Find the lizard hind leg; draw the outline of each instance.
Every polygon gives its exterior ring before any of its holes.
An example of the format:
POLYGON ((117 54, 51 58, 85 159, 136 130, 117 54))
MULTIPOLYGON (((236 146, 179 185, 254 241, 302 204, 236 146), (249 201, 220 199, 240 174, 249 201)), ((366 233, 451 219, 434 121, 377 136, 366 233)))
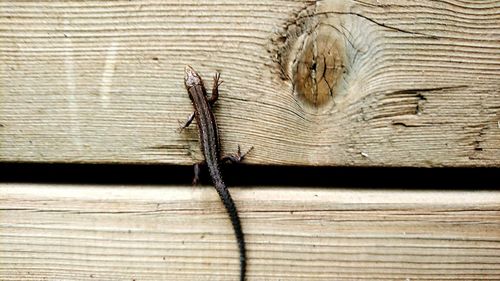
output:
POLYGON ((238 145, 238 148, 237 153, 233 154, 229 154, 222 157, 221 160, 222 162, 226 162, 237 163, 243 161, 244 157, 250 152, 252 151, 254 147, 253 146, 246 152, 242 154, 241 151, 240 145, 238 145))

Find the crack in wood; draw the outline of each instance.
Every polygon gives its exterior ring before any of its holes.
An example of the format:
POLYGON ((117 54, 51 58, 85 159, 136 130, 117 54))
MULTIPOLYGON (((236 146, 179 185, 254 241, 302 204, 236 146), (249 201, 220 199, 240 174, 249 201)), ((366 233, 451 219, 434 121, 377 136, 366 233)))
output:
POLYGON ((170 150, 174 149, 181 150, 185 150, 189 148, 190 147, 189 145, 177 144, 167 144, 163 145, 156 145, 143 147, 146 149, 151 150, 170 150))
POLYGON ((390 123, 392 124, 390 125, 395 126, 401 126, 406 128, 417 127, 425 127, 421 124, 409 124, 403 121, 394 121, 390 123))
MULTIPOLYGON (((458 89, 465 88, 469 87, 466 85, 458 85, 456 86, 448 86, 440 87, 420 88, 416 88, 400 90, 394 91, 387 94, 388 95, 408 94, 412 95, 416 95, 423 92, 441 91, 443 90, 458 89)), ((422 98, 426 98, 423 95, 422 96, 422 98)))
POLYGON ((487 126, 481 126, 481 128, 477 134, 473 143, 473 149, 475 152, 479 152, 483 151, 482 144, 483 140, 484 142, 484 137, 485 133, 488 128, 487 126))
POLYGON ((414 116, 418 116, 424 113, 425 107, 428 102, 428 93, 436 91, 444 91, 454 89, 468 88, 467 85, 459 85, 455 86, 432 87, 426 88, 412 88, 393 91, 380 95, 383 97, 374 99, 370 103, 365 101, 366 105, 362 108, 361 113, 364 121, 375 120, 380 121, 386 119, 390 119, 390 125, 404 127, 404 128, 429 126, 429 124, 422 124, 415 119, 414 116), (395 117, 406 117, 412 118, 407 120, 399 118, 394 120, 395 117))
POLYGON ((324 11, 326 12, 319 12, 312 16, 324 15, 328 16, 329 14, 350 15, 356 16, 362 18, 375 24, 382 27, 392 30, 404 33, 409 34, 424 36, 428 38, 437 40, 439 37, 435 35, 431 35, 419 32, 406 30, 379 22, 367 16, 358 13, 350 12, 328 11, 324 11))

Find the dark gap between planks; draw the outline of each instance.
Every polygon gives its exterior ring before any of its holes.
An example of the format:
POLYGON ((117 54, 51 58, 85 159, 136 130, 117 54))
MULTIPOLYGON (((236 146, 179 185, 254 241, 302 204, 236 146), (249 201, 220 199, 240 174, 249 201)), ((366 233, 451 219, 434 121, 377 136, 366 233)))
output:
MULTIPOLYGON (((465 189, 469 190, 490 189, 497 189, 500 185, 500 168, 431 168, 337 167, 269 166, 241 164, 224 165, 223 170, 227 185, 240 187, 251 186, 270 186, 315 187, 376 188, 431 189, 465 189)), ((167 165, 92 164, 0 163, 0 182, 8 183, 58 183, 81 184, 93 184, 190 185, 193 175, 193 166, 167 165)), ((207 173, 204 169, 201 176, 201 184, 210 184, 207 173)))

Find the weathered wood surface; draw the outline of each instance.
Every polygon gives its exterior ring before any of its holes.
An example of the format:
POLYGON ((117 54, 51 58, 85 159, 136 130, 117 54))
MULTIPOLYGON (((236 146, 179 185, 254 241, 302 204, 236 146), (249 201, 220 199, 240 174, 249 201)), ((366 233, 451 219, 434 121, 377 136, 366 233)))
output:
POLYGON ((222 1, 183 1, 4 1, 0 2, 0 161, 162 163, 186 164, 200 159, 196 131, 192 129, 180 134, 176 130, 192 109, 183 85, 183 68, 188 63, 201 72, 208 82, 216 69, 222 72, 221 98, 216 110, 226 150, 234 151, 238 143, 245 147, 256 147, 247 160, 253 163, 278 164, 389 166, 498 166, 500 162, 500 1, 393 1, 377 0, 355 1, 222 1))
MULTIPOLYGON (((500 191, 421 191, 383 190, 261 188, 232 188, 233 196, 238 204, 248 244, 248 280, 483 280, 500 278, 500 191)), ((231 225, 215 191, 210 187, 165 186, 149 187, 1 184, 0 192, 0 280, 235 280, 238 274, 238 254, 231 225)))

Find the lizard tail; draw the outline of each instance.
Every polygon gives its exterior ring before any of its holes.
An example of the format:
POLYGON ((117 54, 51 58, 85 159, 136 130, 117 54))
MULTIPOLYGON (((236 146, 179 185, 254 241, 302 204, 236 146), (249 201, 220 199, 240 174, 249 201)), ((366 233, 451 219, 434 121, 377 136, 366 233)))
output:
POLYGON ((217 191, 229 215, 235 234, 239 249, 240 259, 240 281, 245 281, 246 265, 246 253, 244 236, 241 225, 237 210, 233 200, 225 184, 221 181, 222 182, 214 183, 214 184, 217 191))

